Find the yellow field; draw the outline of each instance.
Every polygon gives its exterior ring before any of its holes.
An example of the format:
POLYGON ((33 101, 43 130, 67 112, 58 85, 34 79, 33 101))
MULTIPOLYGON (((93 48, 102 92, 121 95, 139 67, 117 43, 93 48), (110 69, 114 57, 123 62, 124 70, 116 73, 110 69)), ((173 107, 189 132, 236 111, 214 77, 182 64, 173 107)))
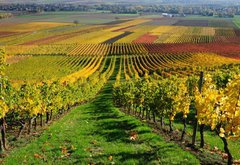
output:
POLYGON ((131 43, 139 37, 145 34, 146 33, 147 33, 157 27, 155 26, 149 26, 145 25, 141 25, 139 26, 133 27, 128 29, 128 31, 133 32, 133 33, 123 38, 119 39, 116 43, 131 43))
POLYGON ((124 32, 112 32, 101 30, 100 31, 96 31, 88 33, 82 34, 80 34, 74 37, 64 40, 55 43, 60 44, 66 44, 64 43, 71 44, 98 44, 103 42, 114 37, 119 35, 123 33, 124 32))
POLYGON ((210 66, 226 64, 237 63, 239 63, 239 60, 237 60, 230 58, 224 57, 214 53, 192 53, 192 57, 186 60, 186 63, 192 64, 194 66, 210 66))
POLYGON ((29 23, 17 24, 12 24, 1 26, 0 27, 0 31, 18 32, 26 32, 35 31, 51 28, 60 26, 64 26, 73 25, 72 23, 64 23, 48 22, 33 22, 29 23))
POLYGON ((133 20, 119 24, 115 27, 113 27, 105 30, 108 31, 113 31, 120 30, 120 32, 122 28, 126 28, 137 25, 151 21, 148 19, 135 19, 133 20))

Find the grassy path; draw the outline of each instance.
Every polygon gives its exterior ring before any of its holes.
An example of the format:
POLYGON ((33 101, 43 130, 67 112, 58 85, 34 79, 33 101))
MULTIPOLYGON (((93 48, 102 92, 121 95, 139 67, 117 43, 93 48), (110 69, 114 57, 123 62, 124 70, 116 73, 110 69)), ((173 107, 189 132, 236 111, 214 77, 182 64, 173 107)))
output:
POLYGON ((78 107, 58 121, 54 122, 38 139, 21 148, 17 148, 12 151, 9 156, 4 159, 4 164, 86 164, 157 164, 199 164, 199 162, 193 155, 188 152, 184 151, 179 147, 173 143, 166 142, 159 136, 153 133, 150 128, 136 119, 130 116, 127 116, 114 107, 112 100, 112 85, 111 80, 104 88, 94 101, 78 107), (130 131, 135 131, 138 133, 138 137, 136 141, 130 141, 130 131))

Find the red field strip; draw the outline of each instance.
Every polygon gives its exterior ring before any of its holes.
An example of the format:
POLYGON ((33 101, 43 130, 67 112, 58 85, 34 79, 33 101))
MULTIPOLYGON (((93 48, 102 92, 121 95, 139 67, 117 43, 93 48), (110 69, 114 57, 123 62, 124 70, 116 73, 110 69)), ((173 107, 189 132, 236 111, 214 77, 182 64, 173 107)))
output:
POLYGON ((15 35, 19 35, 29 33, 27 32, 12 32, 4 31, 0 31, 0 37, 6 37, 15 35))
POLYGON ((194 44, 189 43, 185 44, 144 44, 144 46, 149 53, 187 53, 202 52, 206 52, 217 53, 217 54, 233 58, 238 59, 240 59, 240 48, 239 44, 227 44, 219 43, 201 44, 194 44))
POLYGON ((135 43, 153 43, 157 38, 158 40, 158 36, 152 35, 151 35, 147 33, 148 34, 145 34, 141 36, 132 42, 135 43))
POLYGON ((0 33, 0 37, 2 37, 16 34, 18 32, 5 32, 1 31, 0 33))

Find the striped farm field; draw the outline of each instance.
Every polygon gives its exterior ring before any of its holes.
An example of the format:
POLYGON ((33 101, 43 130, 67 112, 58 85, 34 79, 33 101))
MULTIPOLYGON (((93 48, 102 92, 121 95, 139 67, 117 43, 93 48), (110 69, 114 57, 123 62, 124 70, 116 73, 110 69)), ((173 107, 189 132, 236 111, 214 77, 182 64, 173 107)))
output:
POLYGON ((90 60, 87 56, 83 57, 84 56, 78 57, 56 56, 31 56, 27 58, 22 60, 16 63, 10 64, 6 72, 6 75, 12 80, 34 81, 39 80, 45 80, 57 78, 62 77, 74 72, 75 71, 77 71, 83 67, 86 62, 90 60))
POLYGON ((217 53, 217 54, 231 57, 239 59, 239 53, 240 49, 237 43, 197 43, 199 44, 193 43, 166 43, 162 44, 156 43, 149 43, 112 43, 90 44, 63 44, 41 45, 31 45, 5 46, 2 48, 6 49, 6 54, 9 55, 113 55, 130 54, 157 53, 155 54, 162 53, 176 53, 176 54, 184 52, 190 52, 194 53, 203 52, 217 53))

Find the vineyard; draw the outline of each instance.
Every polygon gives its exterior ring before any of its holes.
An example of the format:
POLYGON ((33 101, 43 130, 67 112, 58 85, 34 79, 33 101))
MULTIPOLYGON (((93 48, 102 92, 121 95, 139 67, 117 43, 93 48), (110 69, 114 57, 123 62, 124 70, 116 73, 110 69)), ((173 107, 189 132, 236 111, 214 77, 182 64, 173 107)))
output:
POLYGON ((160 17, 149 17, 125 18, 121 20, 107 23, 90 25, 82 24, 50 22, 12 23, 0 22, 0 32, 0 109, 1 139, 0 137, 1 164, 14 164, 18 162, 30 164, 72 164, 117 164, 121 163, 130 164, 148 163, 153 164, 192 164, 240 164, 240 64, 240 31, 236 20, 232 21, 223 19, 199 20, 180 18, 166 18, 160 17), (82 143, 77 142, 77 136, 81 137, 82 143), (22 145, 24 139, 31 142, 22 145))

